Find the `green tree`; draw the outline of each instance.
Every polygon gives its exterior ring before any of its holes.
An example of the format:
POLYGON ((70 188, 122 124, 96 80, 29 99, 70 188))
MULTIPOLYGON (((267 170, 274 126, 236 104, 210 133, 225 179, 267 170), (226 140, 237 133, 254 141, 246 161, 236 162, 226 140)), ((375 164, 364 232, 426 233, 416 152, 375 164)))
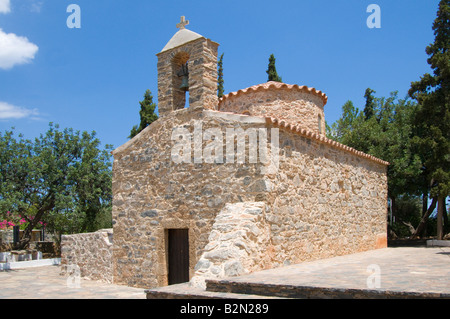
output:
POLYGON ((266 72, 268 75, 268 81, 271 81, 282 82, 282 78, 279 76, 278 76, 275 64, 276 60, 273 54, 271 54, 269 58, 269 62, 268 69, 266 72))
POLYGON ((16 138, 13 130, 0 133, 0 213, 4 215, 8 210, 26 220, 28 224, 20 243, 19 248, 23 248, 27 246, 30 240, 32 230, 41 222, 48 223, 50 228, 58 226, 58 220, 68 220, 75 215, 80 222, 76 232, 96 231, 99 214, 108 215, 111 221, 112 179, 110 152, 113 146, 107 145, 104 150, 100 150, 100 141, 95 137, 97 133, 75 132, 71 128, 60 130, 58 125, 50 123, 49 130, 33 141, 24 138, 20 135, 16 138))
POLYGON ((367 88, 364 96, 366 100, 364 111, 365 120, 367 120, 371 118, 374 114, 374 112, 375 106, 373 93, 377 93, 375 91, 369 88, 367 88))
POLYGON ((150 90, 146 90, 143 101, 139 102, 141 107, 139 114, 140 114, 140 122, 139 126, 135 125, 132 129, 128 138, 132 138, 139 134, 143 130, 153 122, 157 120, 158 116, 154 113, 157 105, 153 102, 153 98, 150 90))
MULTIPOLYGON (((391 200, 392 212, 394 216, 399 216, 398 203, 400 199, 404 202, 407 197, 413 199, 421 194, 418 185, 421 173, 420 167, 420 163, 412 148, 412 120, 418 105, 410 100, 398 100, 396 91, 388 98, 375 98, 376 107, 374 116, 365 122, 371 122, 372 131, 368 141, 369 147, 367 151, 368 153, 385 160, 390 163, 387 173, 388 177, 388 195, 391 200)), ((410 219, 415 216, 409 216, 410 219)))
POLYGON ((420 175, 420 165, 416 156, 412 152, 411 145, 412 127, 411 122, 417 106, 412 100, 398 100, 396 92, 392 92, 389 98, 379 98, 373 97, 371 110, 372 115, 366 119, 366 113, 354 107, 352 101, 347 101, 342 108, 342 115, 332 126, 330 137, 344 144, 389 162, 388 171, 388 195, 393 205, 393 214, 397 215, 396 203, 405 197, 413 197, 420 193, 417 188, 417 181, 420 175))
MULTIPOLYGON (((410 96, 418 101, 419 107, 413 120, 414 132, 413 145, 421 160, 424 179, 429 190, 429 195, 433 200, 431 205, 435 205, 437 199, 438 205, 437 226, 439 240, 443 235, 443 223, 449 224, 445 207, 445 201, 450 192, 450 71, 450 0, 440 0, 437 16, 432 27, 436 40, 426 48, 426 52, 429 57, 427 61, 433 71, 432 75, 428 73, 424 74, 419 81, 411 83, 410 96)), ((421 224, 416 231, 416 236, 424 228, 424 224, 431 213, 429 209, 423 218, 421 224)))
POLYGON ((222 53, 219 60, 218 65, 218 98, 219 98, 223 97, 224 93, 224 88, 223 69, 223 61, 224 53, 222 53))
POLYGON ((354 106, 353 102, 349 100, 342 107, 342 111, 341 116, 336 122, 332 124, 330 133, 329 138, 336 140, 343 144, 351 146, 355 144, 355 138, 353 133, 354 129, 357 125, 356 121, 359 115, 359 110, 354 106))

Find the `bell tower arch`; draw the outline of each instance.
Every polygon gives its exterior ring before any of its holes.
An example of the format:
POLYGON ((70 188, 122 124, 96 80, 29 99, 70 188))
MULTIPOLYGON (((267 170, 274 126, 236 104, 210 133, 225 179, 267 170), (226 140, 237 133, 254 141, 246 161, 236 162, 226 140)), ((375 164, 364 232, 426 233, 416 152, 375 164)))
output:
POLYGON ((203 108, 216 110, 218 105, 217 90, 217 62, 218 48, 219 44, 185 28, 189 22, 182 17, 180 22, 177 26, 180 30, 174 35, 161 52, 157 54, 158 60, 158 107, 160 117, 163 117, 169 113, 176 110, 183 109, 186 104, 186 92, 189 91, 189 108, 194 109, 203 108))
POLYGON ((173 101, 173 110, 181 109, 185 108, 186 102, 186 94, 189 90, 189 62, 190 56, 186 51, 181 51, 176 54, 171 60, 172 72, 172 79, 173 101))

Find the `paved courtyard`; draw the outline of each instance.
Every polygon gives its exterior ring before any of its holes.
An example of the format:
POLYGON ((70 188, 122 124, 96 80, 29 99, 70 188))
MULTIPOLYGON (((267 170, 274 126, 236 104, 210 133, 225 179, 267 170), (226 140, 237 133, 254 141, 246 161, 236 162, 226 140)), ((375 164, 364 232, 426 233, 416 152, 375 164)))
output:
POLYGON ((0 271, 0 299, 98 299, 146 299, 144 289, 108 284, 95 281, 81 280, 78 286, 76 281, 72 281, 66 277, 60 275, 60 266, 46 266, 41 267, 4 271, 0 271))
POLYGON ((235 278, 228 278, 234 283, 241 283, 261 285, 281 286, 285 285, 301 287, 320 287, 333 289, 364 290, 375 290, 379 292, 395 292, 443 295, 450 296, 450 247, 399 247, 381 249, 298 264, 276 269, 266 270, 235 278))
MULTIPOLYGON (((380 285, 379 289, 395 291, 428 292, 450 294, 450 247, 418 248, 403 247, 401 248, 389 248, 321 260, 264 271, 232 279, 236 282, 301 285, 306 286, 317 286, 350 289, 367 289, 367 284, 380 285), (374 276, 379 273, 379 280, 374 276)), ((79 288, 71 288, 74 283, 59 275, 60 271, 59 265, 18 270, 0 271, 0 299, 10 298, 21 299, 146 299, 144 289, 101 283, 95 281, 81 280, 79 288)))

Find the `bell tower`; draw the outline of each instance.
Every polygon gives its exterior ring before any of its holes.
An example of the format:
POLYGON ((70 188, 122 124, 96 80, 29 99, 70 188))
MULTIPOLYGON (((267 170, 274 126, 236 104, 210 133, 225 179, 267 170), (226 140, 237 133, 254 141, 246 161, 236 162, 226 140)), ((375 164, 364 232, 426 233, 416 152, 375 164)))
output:
POLYGON ((189 108, 194 109, 203 108, 216 110, 218 105, 217 90, 217 64, 218 48, 219 44, 185 28, 190 23, 182 16, 181 20, 177 27, 179 30, 166 45, 161 52, 157 54, 158 60, 158 106, 160 118, 173 111, 185 108, 187 92, 189 92, 189 108))

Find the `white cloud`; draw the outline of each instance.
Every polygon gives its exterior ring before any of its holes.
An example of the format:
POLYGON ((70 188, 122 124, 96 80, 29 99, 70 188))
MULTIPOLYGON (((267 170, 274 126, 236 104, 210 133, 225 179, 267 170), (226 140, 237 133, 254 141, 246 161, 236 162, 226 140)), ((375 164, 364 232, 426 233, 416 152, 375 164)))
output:
POLYGON ((33 60, 38 50, 38 46, 32 43, 25 37, 18 36, 12 33, 6 33, 0 28, 0 69, 9 69, 16 65, 22 64, 29 63, 33 60))
POLYGON ((11 12, 10 5, 10 0, 0 0, 0 13, 7 13, 11 12))
POLYGON ((12 105, 5 102, 0 102, 0 120, 17 119, 29 118, 34 119, 39 119, 36 117, 40 114, 39 113, 37 109, 29 109, 12 105))

